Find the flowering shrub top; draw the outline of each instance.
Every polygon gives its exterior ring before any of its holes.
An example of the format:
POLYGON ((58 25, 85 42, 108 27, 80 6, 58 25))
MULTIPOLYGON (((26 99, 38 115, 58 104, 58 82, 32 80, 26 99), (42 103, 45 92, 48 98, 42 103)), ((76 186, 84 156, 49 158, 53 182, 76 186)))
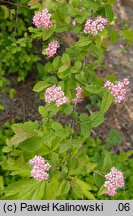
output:
POLYGON ((121 188, 125 186, 123 173, 117 169, 113 167, 111 168, 111 172, 105 175, 106 180, 104 185, 107 190, 106 194, 110 196, 112 196, 116 195, 117 192, 115 191, 119 188, 121 188))
POLYGON ((48 48, 46 49, 46 53, 48 57, 51 57, 55 55, 57 51, 57 50, 60 46, 60 44, 55 40, 51 41, 48 45, 48 48))
POLYGON ((107 18, 103 18, 100 16, 99 16, 93 21, 92 19, 88 19, 86 22, 84 30, 85 33, 89 33, 93 35, 97 35, 99 31, 102 31, 105 27, 108 22, 108 19, 107 18))
POLYGON ((49 176, 49 174, 45 171, 49 171, 49 170, 51 166, 51 165, 44 160, 45 159, 40 156, 35 156, 34 158, 29 161, 29 164, 33 166, 33 168, 31 172, 31 176, 35 178, 35 179, 40 181, 43 180, 47 180, 49 176))
POLYGON ((65 95, 64 97, 64 93, 61 89, 61 87, 56 87, 54 84, 52 87, 48 88, 45 92, 45 99, 46 103, 49 103, 53 101, 56 101, 56 105, 57 107, 62 105, 63 104, 68 102, 68 99, 65 95))
POLYGON ((124 81, 118 81, 114 84, 109 81, 106 81, 105 85, 103 86, 107 87, 113 96, 115 100, 115 102, 121 103, 122 101, 126 101, 126 97, 128 92, 129 92, 129 88, 126 86, 129 84, 129 80, 126 78, 124 79, 122 80, 124 81))
POLYGON ((52 14, 48 13, 48 9, 46 8, 41 11, 36 13, 33 18, 33 24, 38 28, 42 27, 46 29, 52 27, 53 25, 53 24, 50 20, 51 15, 52 14))

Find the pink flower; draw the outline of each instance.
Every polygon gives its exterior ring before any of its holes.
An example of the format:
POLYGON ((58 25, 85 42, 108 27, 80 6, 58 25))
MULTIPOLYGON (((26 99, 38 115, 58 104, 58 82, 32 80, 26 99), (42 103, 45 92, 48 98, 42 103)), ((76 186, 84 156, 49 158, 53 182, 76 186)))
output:
POLYGON ((64 97, 64 93, 61 89, 61 87, 56 87, 58 86, 54 85, 53 86, 46 89, 45 94, 45 99, 46 103, 52 103, 50 102, 54 101, 56 102, 56 106, 58 107, 62 105, 63 104, 68 102, 68 99, 65 95, 64 97))
POLYGON ((106 180, 104 184, 104 186, 107 190, 106 194, 110 196, 114 196, 117 192, 116 190, 119 188, 121 188, 125 186, 123 173, 117 169, 113 167, 111 168, 111 172, 105 175, 106 180))
POLYGON ((62 97, 57 100, 56 101, 56 106, 58 107, 62 105, 63 104, 67 103, 68 102, 68 98, 65 96, 63 97, 62 97))
POLYGON ((33 159, 29 160, 29 164, 33 166, 33 169, 31 171, 31 176, 37 180, 39 181, 43 180, 47 180, 49 176, 49 174, 45 171, 50 171, 48 170, 52 167, 51 166, 48 162, 47 164, 45 160, 43 157, 39 156, 36 155, 33 159))
POLYGON ((129 88, 126 86, 129 84, 129 80, 126 78, 124 79, 122 79, 124 80, 120 82, 120 81, 115 82, 115 84, 111 83, 110 81, 106 81, 104 85, 105 87, 109 89, 110 93, 113 95, 115 102, 121 103, 122 101, 126 101, 126 96, 129 91, 129 88))
POLYGON ((53 23, 49 20, 51 16, 51 15, 52 14, 48 13, 48 9, 46 8, 41 11, 36 13, 33 18, 33 24, 38 28, 42 27, 46 29, 52 27, 53 25, 53 23))
POLYGON ((47 180, 49 176, 49 174, 43 171, 45 170, 41 169, 37 169, 33 168, 31 172, 31 176, 34 178, 39 181, 43 180, 47 180))
POLYGON ((89 33, 93 35, 97 35, 99 31, 102 31, 105 27, 108 21, 108 19, 104 18, 103 18, 100 16, 99 16, 93 21, 92 19, 88 19, 86 22, 84 30, 85 33, 89 33))
POLYGON ((55 55, 57 51, 57 50, 60 46, 60 44, 55 40, 51 41, 48 45, 48 48, 46 49, 46 53, 48 57, 51 57, 55 55))
POLYGON ((76 98, 72 100, 74 104, 75 103, 76 105, 76 103, 80 103, 83 99, 83 94, 82 96, 83 90, 80 86, 77 86, 76 89, 77 93, 76 94, 76 98))

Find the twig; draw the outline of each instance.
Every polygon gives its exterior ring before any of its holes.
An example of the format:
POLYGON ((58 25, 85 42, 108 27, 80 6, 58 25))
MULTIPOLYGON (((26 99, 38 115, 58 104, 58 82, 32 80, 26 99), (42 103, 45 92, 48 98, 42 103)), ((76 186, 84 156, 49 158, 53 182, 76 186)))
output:
MULTIPOLYGON (((72 131, 74 129, 75 121, 73 118, 72 121, 71 125, 72 131)), ((72 144, 72 133, 70 136, 70 144, 72 144)), ((76 110, 76 104, 75 102, 74 109, 74 113, 76 110)))
POLYGON ((16 17, 15 23, 14 34, 14 38, 15 38, 17 27, 18 18, 19 6, 18 7, 19 3, 19 0, 17 0, 17 4, 16 17))

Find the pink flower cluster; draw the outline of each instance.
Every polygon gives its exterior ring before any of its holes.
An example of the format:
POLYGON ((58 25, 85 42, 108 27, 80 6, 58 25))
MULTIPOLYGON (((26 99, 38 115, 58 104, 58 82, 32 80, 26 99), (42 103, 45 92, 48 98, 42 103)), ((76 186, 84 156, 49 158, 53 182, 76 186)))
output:
POLYGON ((63 104, 68 102, 68 99, 65 95, 64 97, 64 93, 61 89, 61 87, 56 87, 58 86, 54 85, 53 86, 46 89, 45 94, 45 99, 46 103, 51 103, 52 101, 56 101, 56 106, 58 107, 62 105, 63 104))
POLYGON ((29 160, 29 164, 33 166, 33 168, 31 172, 31 176, 37 180, 39 181, 43 180, 47 180, 49 176, 49 174, 45 171, 49 171, 49 170, 51 166, 49 163, 47 163, 43 157, 39 156, 36 155, 33 159, 29 160))
POLYGON ((105 175, 106 180, 104 184, 104 186, 107 190, 106 194, 109 196, 113 196, 116 195, 117 192, 115 191, 119 188, 121 188, 125 186, 123 173, 117 169, 113 167, 111 168, 111 172, 105 175))
POLYGON ((57 50, 60 46, 60 44, 55 40, 51 41, 48 45, 48 48, 46 49, 46 53, 48 57, 51 57, 55 55, 57 51, 57 50))
POLYGON ((48 9, 46 8, 41 11, 36 13, 33 18, 33 24, 38 28, 42 27, 46 29, 52 27, 53 25, 53 24, 50 20, 51 15, 52 14, 48 13, 48 9))
POLYGON ((103 18, 100 16, 99 16, 93 21, 92 19, 88 19, 86 22, 84 30, 85 33, 89 33, 93 35, 97 35, 99 31, 102 31, 105 27, 108 21, 108 20, 107 18, 103 18))
POLYGON ((75 98, 71 101, 74 101, 72 102, 76 104, 81 102, 83 99, 83 94, 82 96, 83 90, 80 86, 77 86, 76 89, 77 94, 76 92, 76 98, 75 98))
POLYGON ((109 81, 106 81, 104 86, 107 87, 113 96, 115 100, 115 102, 121 103, 122 101, 126 101, 126 95, 129 91, 129 88, 126 86, 129 84, 129 80, 126 78, 124 79, 122 80, 124 81, 118 81, 114 84, 109 81))

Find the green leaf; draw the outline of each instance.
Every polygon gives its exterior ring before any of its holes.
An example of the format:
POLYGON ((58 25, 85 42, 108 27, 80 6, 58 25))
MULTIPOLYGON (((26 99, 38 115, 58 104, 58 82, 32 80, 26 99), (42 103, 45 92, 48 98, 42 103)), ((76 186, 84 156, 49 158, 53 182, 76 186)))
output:
POLYGON ((28 139, 18 146, 24 151, 33 152, 34 152, 40 148, 42 148, 40 147, 44 144, 43 143, 41 139, 41 137, 39 137, 35 136, 37 137, 33 137, 29 139, 28 139))
POLYGON ((4 180, 2 176, 0 176, 0 190, 1 192, 4 188, 4 180))
POLYGON ((55 30, 56 26, 52 26, 51 28, 47 29, 43 29, 43 36, 42 34, 43 38, 43 42, 44 41, 51 37, 55 30))
POLYGON ((98 175, 98 171, 99 173, 101 172, 97 170, 97 173, 95 172, 93 173, 93 177, 95 182, 98 187, 100 187, 104 184, 105 180, 104 176, 103 176, 99 174, 98 175))
POLYGON ((83 114, 81 116, 80 114, 80 118, 79 116, 81 122, 80 123, 81 131, 81 135, 83 135, 86 139, 90 134, 91 125, 90 118, 87 116, 89 115, 83 114))
POLYGON ((60 73, 61 73, 67 70, 68 66, 66 65, 64 65, 60 67, 58 71, 60 73))
POLYGON ((3 110, 4 110, 4 105, 2 104, 0 104, 0 111, 3 110))
POLYGON ((48 54, 46 52, 46 48, 42 50, 42 54, 44 55, 48 54))
POLYGON ((111 93, 107 92, 105 92, 102 99, 101 107, 100 108, 102 113, 103 113, 107 112, 113 101, 113 97, 111 93))
POLYGON ((14 199, 15 200, 41 200, 42 196, 43 197, 45 186, 45 181, 42 181, 40 182, 33 179, 27 179, 29 180, 22 179, 24 180, 21 180, 9 185, 4 191, 5 195, 5 198, 10 200, 14 199))
POLYGON ((69 181, 63 180, 59 185, 59 187, 57 193, 56 198, 66 195, 67 195, 70 189, 70 182, 69 181))
POLYGON ((110 5, 106 5, 105 7, 105 11, 106 15, 110 22, 112 22, 114 17, 114 14, 111 6, 110 5))
POLYGON ((100 112, 95 112, 93 113, 92 113, 90 117, 88 118, 90 118, 91 126, 92 127, 97 127, 104 122, 104 115, 100 112))
POLYGON ((3 5, 2 6, 1 4, 0 9, 1 7, 4 13, 4 19, 7 19, 9 16, 9 12, 7 7, 3 5))
POLYGON ((33 88, 33 91, 38 92, 39 92, 50 86, 50 84, 48 84, 48 81, 39 81, 41 82, 37 82, 33 88))
POLYGON ((114 28, 113 30, 112 28, 111 32, 110 39, 113 45, 114 44, 115 44, 119 37, 119 35, 114 28))
POLYGON ((43 199, 48 200, 55 200, 56 198, 57 191, 59 184, 59 176, 60 175, 56 174, 55 173, 54 178, 51 179, 50 182, 49 181, 46 185, 46 188, 43 199))
POLYGON ((55 130, 55 131, 62 130, 63 130, 63 126, 58 122, 54 122, 51 124, 51 128, 55 130))
POLYGON ((103 186, 105 185, 102 185, 99 190, 98 192, 98 196, 100 196, 106 193, 107 191, 107 189, 103 186))
POLYGON ((68 115, 72 113, 73 111, 73 106, 69 104, 64 104, 63 108, 62 106, 63 113, 64 113, 68 115))
POLYGON ((88 37, 84 37, 82 38, 77 42, 75 43, 75 47, 78 47, 76 48, 80 47, 79 48, 82 47, 89 45, 92 41, 91 40, 90 41, 88 37))
POLYGON ((112 166, 112 161, 108 153, 107 153, 104 159, 102 169, 101 167, 101 171, 106 173, 109 172, 112 166))
POLYGON ((68 54, 63 54, 62 58, 61 59, 61 60, 64 64, 65 65, 69 67, 70 65, 70 58, 68 54))
POLYGON ((59 153, 62 153, 70 149, 71 148, 71 144, 67 143, 62 143, 60 146, 59 153))
POLYGON ((123 30, 122 33, 122 37, 125 39, 130 41, 131 40, 132 42, 133 38, 133 31, 130 29, 125 29, 127 30, 123 30))
POLYGON ((115 0, 107 0, 107 3, 111 5, 115 3, 117 1, 115 0))
POLYGON ((106 140, 106 147, 109 148, 110 148, 118 144, 122 141, 122 137, 119 135, 117 130, 113 129, 112 128, 109 132, 109 133, 106 140))
POLYGON ((92 188, 89 184, 79 179, 76 180, 76 184, 78 184, 80 186, 84 196, 89 200, 93 200, 96 198, 94 196, 89 190, 93 189, 92 188))
POLYGON ((12 128, 15 133, 15 134, 10 140, 8 139, 7 138, 6 142, 9 147, 15 146, 15 147, 17 146, 24 141, 35 136, 36 136, 37 131, 38 127, 39 126, 37 120, 36 122, 32 122, 31 121, 27 122, 18 124, 14 124, 12 127, 12 128))
POLYGON ((79 70, 80 70, 82 66, 82 62, 79 62, 77 61, 74 66, 74 69, 79 70))
POLYGON ((83 190, 92 190, 92 188, 89 184, 82 180, 77 178, 76 183, 81 186, 82 189, 83 187, 83 190))
POLYGON ((53 65, 55 69, 57 69, 60 62, 60 57, 58 55, 53 61, 53 65))
POLYGON ((102 92, 104 88, 101 86, 97 84, 89 84, 91 85, 87 85, 85 89, 89 92, 92 93, 96 94, 94 93, 98 94, 96 93, 101 93, 102 92))
POLYGON ((4 146, 2 149, 2 150, 3 153, 7 153, 12 151, 12 148, 8 147, 9 146, 4 146))
POLYGON ((47 104, 44 106, 39 106, 38 110, 40 114, 44 117, 48 116, 50 114, 48 113, 53 113, 53 115, 57 113, 59 111, 59 107, 56 106, 55 103, 49 103, 51 104, 47 104))
POLYGON ((66 2, 66 0, 54 0, 57 2, 61 4, 66 2))

